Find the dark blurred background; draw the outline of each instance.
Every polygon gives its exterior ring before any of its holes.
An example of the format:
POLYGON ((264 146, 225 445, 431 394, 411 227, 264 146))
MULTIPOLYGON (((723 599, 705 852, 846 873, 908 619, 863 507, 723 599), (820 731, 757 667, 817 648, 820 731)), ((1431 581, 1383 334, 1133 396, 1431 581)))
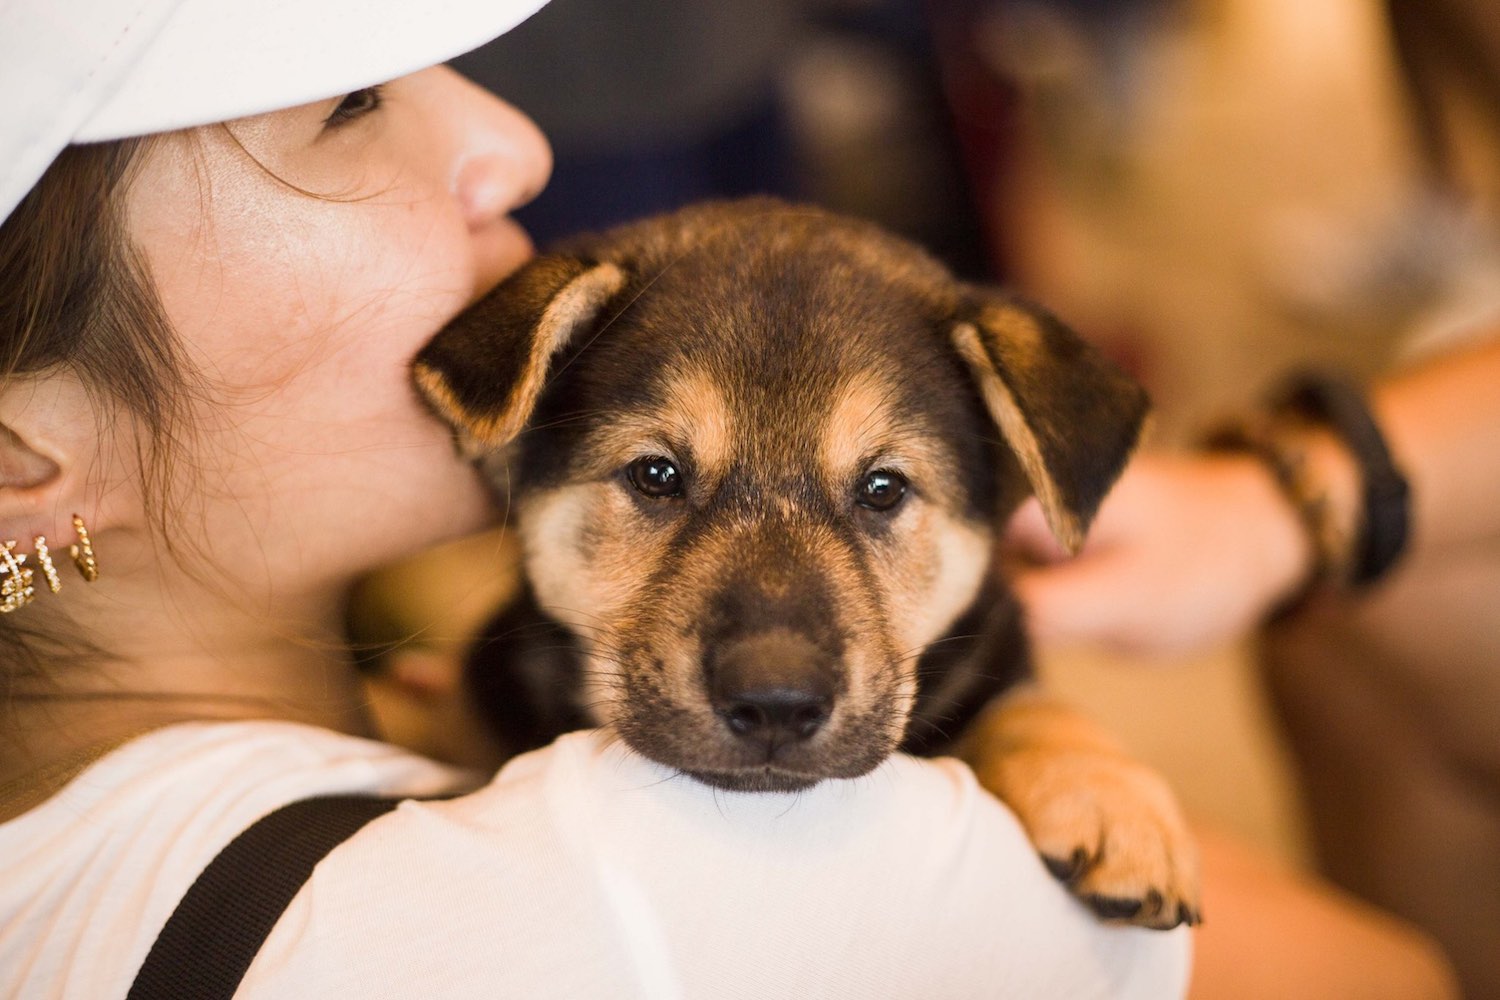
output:
POLYGON ((670 209, 696 200, 761 193, 814 202, 877 220, 924 243, 969 277, 992 273, 941 85, 937 51, 924 7, 918 3, 821 0, 555 0, 519 28, 453 65, 529 113, 552 139, 557 169, 546 192, 518 216, 542 245, 556 237, 670 209))

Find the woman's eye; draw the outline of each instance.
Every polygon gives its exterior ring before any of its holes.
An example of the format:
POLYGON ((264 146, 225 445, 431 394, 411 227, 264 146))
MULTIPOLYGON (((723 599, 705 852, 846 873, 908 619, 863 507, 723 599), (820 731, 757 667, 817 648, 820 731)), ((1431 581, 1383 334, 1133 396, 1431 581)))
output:
POLYGON ((352 92, 344 97, 324 122, 325 127, 331 128, 340 126, 375 111, 381 106, 383 99, 383 87, 373 86, 352 92))
POLYGON ((860 506, 873 511, 884 512, 892 510, 900 504, 906 493, 908 481, 898 473, 888 470, 875 470, 866 474, 856 486, 855 502, 860 506))
POLYGON ((655 499, 681 496, 683 492, 682 476, 675 463, 670 459, 660 456, 646 456, 633 461, 627 468, 627 476, 632 486, 643 495, 655 499))

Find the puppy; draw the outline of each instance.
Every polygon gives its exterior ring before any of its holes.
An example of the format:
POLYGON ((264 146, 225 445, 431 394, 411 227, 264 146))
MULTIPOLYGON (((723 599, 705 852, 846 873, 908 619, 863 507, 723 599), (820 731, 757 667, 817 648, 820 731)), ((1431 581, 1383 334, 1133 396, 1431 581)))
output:
POLYGON ((983 783, 1017 813, 1050 869, 1102 917, 1162 928, 1198 920, 1196 853, 1165 784, 1080 717, 1033 692, 1019 612, 995 565, 998 526, 1025 496, 1036 493, 1056 537, 1073 550, 1135 443, 1147 406, 1141 389, 1048 314, 1009 297, 961 284, 922 251, 870 225, 810 208, 760 200, 699 206, 571 242, 533 261, 442 331, 416 358, 413 376, 425 397, 511 502, 531 592, 498 623, 475 678, 504 726, 535 744, 580 725, 608 725, 641 754, 722 789, 790 790, 867 773, 897 749, 934 754, 957 744, 983 783))

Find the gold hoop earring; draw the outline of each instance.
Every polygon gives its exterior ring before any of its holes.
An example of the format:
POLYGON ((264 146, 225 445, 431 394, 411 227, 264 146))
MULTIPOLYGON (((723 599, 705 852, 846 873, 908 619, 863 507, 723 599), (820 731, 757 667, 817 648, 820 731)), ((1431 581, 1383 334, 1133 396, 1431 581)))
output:
POLYGON ((85 581, 91 583, 99 578, 99 569, 88 531, 81 516, 74 514, 72 519, 79 542, 70 546, 70 555, 75 565, 85 581))
POLYGON ((53 593, 58 593, 61 588, 61 583, 55 566, 50 556, 45 536, 38 535, 34 540, 36 560, 45 577, 49 590, 53 593))
POLYGON ((30 603, 36 596, 32 585, 33 571, 23 565, 26 559, 25 554, 17 555, 14 551, 17 543, 13 541, 5 541, 0 547, 0 569, 5 575, 0 587, 0 613, 10 613, 30 603))

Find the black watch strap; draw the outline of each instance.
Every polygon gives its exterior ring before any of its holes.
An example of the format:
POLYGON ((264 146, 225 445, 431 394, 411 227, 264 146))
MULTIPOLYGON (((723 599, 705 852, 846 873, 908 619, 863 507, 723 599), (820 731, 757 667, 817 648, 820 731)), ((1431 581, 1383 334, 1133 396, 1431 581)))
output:
POLYGON ((230 1000, 274 925, 318 864, 330 852, 371 821, 393 810, 402 799, 342 795, 311 798, 288 804, 259 819, 221 850, 192 884, 164 926, 132 983, 126 1000, 230 1000))
POLYGON ((1358 466, 1362 483, 1360 520, 1350 562, 1350 583, 1356 586, 1370 585, 1388 572, 1406 548, 1410 531, 1410 485, 1397 466, 1359 388, 1344 378, 1320 373, 1301 373, 1289 378, 1272 403, 1277 412, 1288 412, 1327 427, 1343 441, 1358 466))

